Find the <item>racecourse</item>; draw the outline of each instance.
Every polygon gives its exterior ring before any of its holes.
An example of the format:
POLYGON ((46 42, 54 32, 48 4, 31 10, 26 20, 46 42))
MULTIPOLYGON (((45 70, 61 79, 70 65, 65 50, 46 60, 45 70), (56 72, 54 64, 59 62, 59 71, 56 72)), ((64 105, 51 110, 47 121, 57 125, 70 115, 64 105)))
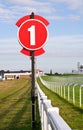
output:
MULTIPOLYGON (((10 80, 0 81, 0 130, 32 130, 31 125, 31 79, 29 78, 27 79, 20 79, 10 80)), ((72 129, 73 130, 83 130, 83 108, 81 108, 77 106, 72 104, 72 102, 68 102, 65 97, 65 99, 64 100, 62 95, 62 97, 56 93, 48 89, 43 85, 42 84, 38 78, 37 80, 39 84, 39 85, 44 92, 47 96, 52 102, 52 105, 59 108, 60 115, 62 116, 62 117, 72 129)), ((58 78, 52 77, 45 77, 47 76, 43 77, 44 80, 48 80, 52 82, 53 82, 56 80, 58 81, 56 82, 61 82, 64 78, 64 82, 69 81, 65 79, 68 77, 56 77, 58 78)), ((36 115, 37 113, 36 120, 36 128, 33 130, 41 130, 40 125, 40 120, 38 110, 38 105, 36 108, 36 115)), ((70 83, 73 78, 75 81, 74 77, 70 77, 69 78, 70 83)), ((80 77, 79 80, 80 83, 80 80, 82 84, 82 77, 80 77)), ((66 97, 68 96, 67 94, 66 97)), ((77 94, 77 91, 76 92, 77 94)), ((37 102, 36 103, 37 105, 37 102)))
MULTIPOLYGON (((18 79, 13 80, 9 80, 1 81, 0 84, 0 130, 29 130, 33 129, 31 127, 31 80, 29 79, 18 79)), ((37 116, 36 121, 37 119, 36 123, 37 125, 35 129, 36 130, 41 130, 40 127, 40 122, 38 114, 38 106, 37 109, 37 116)))

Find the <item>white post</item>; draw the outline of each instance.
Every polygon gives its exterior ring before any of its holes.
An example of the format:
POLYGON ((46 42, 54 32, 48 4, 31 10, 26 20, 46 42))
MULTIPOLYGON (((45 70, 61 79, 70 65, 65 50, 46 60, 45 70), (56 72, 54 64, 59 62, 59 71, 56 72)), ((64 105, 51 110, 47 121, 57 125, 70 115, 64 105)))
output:
POLYGON ((81 85, 80 88, 80 94, 79 92, 80 100, 80 108, 81 106, 81 85))
POLYGON ((45 110, 44 115, 44 130, 48 130, 48 125, 49 127, 48 123, 49 124, 48 111, 47 113, 48 108, 52 107, 51 104, 51 100, 44 100, 43 105, 44 103, 44 112, 45 110))
POLYGON ((68 102, 70 99, 70 86, 68 84, 68 102))
POLYGON ((65 95, 66 91, 65 88, 68 84, 67 82, 64 86, 64 98, 65 100, 65 95))
POLYGON ((82 84, 80 87, 79 95, 80 99, 80 108, 82 104, 82 99, 81 90, 83 86, 82 84))
POLYGON ((70 99, 70 88, 73 84, 74 83, 70 83, 68 86, 68 102, 70 99))
POLYGON ((73 89, 73 104, 75 104, 75 93, 74 88, 79 84, 74 84, 73 89))
POLYGON ((62 95, 62 84, 61 86, 61 97, 62 95))
POLYGON ((44 127, 45 115, 44 107, 43 102, 43 101, 47 99, 47 96, 42 96, 41 99, 41 104, 42 102, 41 109, 42 109, 41 112, 41 118, 42 130, 45 130, 44 127))
POLYGON ((44 111, 44 130, 47 130, 47 118, 46 111, 44 111))
MULTIPOLYGON (((52 108, 48 108, 47 111, 48 113, 53 112, 57 112, 55 113, 59 114, 59 108, 57 107, 50 107, 52 108)), ((47 130, 53 130, 52 126, 51 125, 50 120, 48 120, 48 128, 47 130)), ((49 113, 48 115, 48 119, 49 119, 49 113)), ((56 128, 54 129, 56 130, 56 128)))
POLYGON ((61 86, 59 84, 59 96, 60 94, 61 86))
POLYGON ((64 86, 64 99, 65 97, 65 84, 64 86))
POLYGON ((74 85, 73 87, 73 105, 75 102, 75 98, 74 89, 74 85))

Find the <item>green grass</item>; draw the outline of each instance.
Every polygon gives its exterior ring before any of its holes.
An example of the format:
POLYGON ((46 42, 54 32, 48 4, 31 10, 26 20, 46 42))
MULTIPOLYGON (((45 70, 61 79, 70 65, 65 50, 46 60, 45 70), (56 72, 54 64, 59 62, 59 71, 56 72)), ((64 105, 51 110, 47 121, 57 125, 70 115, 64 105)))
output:
POLYGON ((60 113, 60 114, 63 118, 69 125, 72 129, 73 130, 83 130, 83 109, 81 109, 77 107, 76 107, 70 103, 69 103, 64 99, 59 96, 53 92, 49 90, 41 83, 39 79, 37 79, 38 82, 42 90, 44 91, 48 98, 49 99, 52 101, 52 105, 56 107, 59 107, 60 113))
MULTIPOLYGON (((20 80, 16 80, 4 81, 0 82, 0 130, 32 130, 31 123, 31 84, 30 79, 26 80, 27 79, 18 79, 20 80)), ((38 106, 37 107, 36 110, 36 126, 34 130, 41 130, 40 125, 40 120, 38 110, 38 106)), ((36 101, 36 105, 37 105, 39 105, 37 103, 37 99, 36 101)))
MULTIPOLYGON (((65 76, 43 76, 42 79, 44 79, 46 81, 53 82, 61 84, 64 83, 64 84, 62 87, 62 96, 64 99, 64 86, 66 83, 67 85, 65 87, 65 99, 68 100, 68 86, 70 83, 74 83, 74 84, 78 83, 79 85, 75 86, 74 90, 75 92, 75 105, 79 107, 80 107, 80 86, 82 83, 83 85, 83 75, 69 75, 65 76)), ((70 95, 70 99, 69 102, 72 103, 73 103, 73 86, 70 86, 69 89, 70 93, 69 91, 70 95)), ((82 101, 81 108, 83 108, 83 87, 81 90, 81 93, 82 91, 81 96, 82 100, 81 101, 82 101)), ((56 87, 55 85, 54 88, 56 87)))

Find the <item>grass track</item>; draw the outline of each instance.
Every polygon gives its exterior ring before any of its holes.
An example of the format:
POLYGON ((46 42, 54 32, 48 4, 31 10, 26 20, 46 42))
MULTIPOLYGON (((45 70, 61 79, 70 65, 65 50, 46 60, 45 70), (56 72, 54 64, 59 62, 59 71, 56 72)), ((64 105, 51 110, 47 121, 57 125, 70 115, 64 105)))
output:
MULTIPOLYGON (((83 75, 68 75, 66 76, 42 76, 42 80, 43 79, 46 81, 57 83, 59 83, 58 88, 60 86, 60 93, 61 91, 61 85, 59 84, 63 84, 64 82, 64 85, 62 85, 62 95, 61 95, 64 99, 64 86, 66 83, 65 90, 65 99, 68 100, 68 85, 72 83, 77 84, 78 84, 78 85, 74 87, 74 90, 75 102, 74 101, 75 106, 80 107, 80 85, 83 85, 83 75)), ((72 84, 69 88, 69 98, 70 96, 69 101, 71 103, 73 103, 73 86, 72 84)), ((83 110, 83 87, 81 90, 81 107, 83 110)), ((54 86, 54 90, 55 92, 55 88, 54 86)), ((56 84, 55 85, 56 87, 56 84)))
POLYGON ((60 114, 63 118, 69 125, 72 129, 73 130, 83 130, 83 109, 81 109, 77 107, 76 107, 69 103, 65 100, 53 92, 49 90, 45 87, 43 86, 39 79, 37 79, 38 82, 41 88, 46 94, 48 96, 48 100, 49 98, 52 102, 52 105, 56 107, 59 107, 60 113, 60 114))
MULTIPOLYGON (((18 79, 20 80, 13 80, 0 82, 0 130, 32 130, 31 125, 31 84, 30 80, 22 79, 18 79)), ((37 110, 37 121, 36 125, 37 124, 35 129, 33 130, 41 130, 40 127, 40 122, 38 112, 38 107, 37 110)))

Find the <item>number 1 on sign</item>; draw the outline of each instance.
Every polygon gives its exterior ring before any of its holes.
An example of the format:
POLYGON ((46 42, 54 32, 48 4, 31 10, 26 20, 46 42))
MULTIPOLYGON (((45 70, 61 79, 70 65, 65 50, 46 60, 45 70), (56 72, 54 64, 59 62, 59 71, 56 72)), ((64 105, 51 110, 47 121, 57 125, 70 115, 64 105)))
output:
POLYGON ((29 28, 28 27, 28 31, 30 32, 30 45, 35 45, 35 26, 33 25, 29 28))

